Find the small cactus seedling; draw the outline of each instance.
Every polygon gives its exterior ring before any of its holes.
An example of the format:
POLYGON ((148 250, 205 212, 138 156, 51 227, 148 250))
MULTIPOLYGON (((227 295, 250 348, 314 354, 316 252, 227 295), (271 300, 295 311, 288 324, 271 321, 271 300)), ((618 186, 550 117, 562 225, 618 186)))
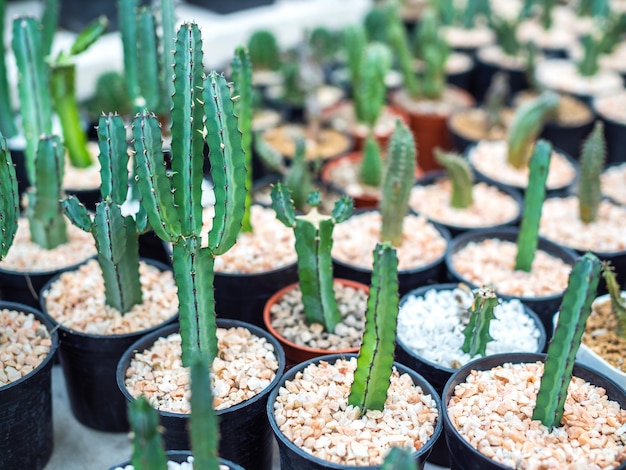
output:
POLYGON ((0 196, 0 234, 0 260, 5 257, 14 240, 17 229, 17 222, 19 214, 19 200, 16 174, 11 155, 7 147, 6 140, 0 132, 0 196))
MULTIPOLYGON (((0 109, 0 133, 7 138, 11 138, 17 135, 18 131, 16 123, 14 118, 12 105, 10 105, 11 101, 6 59, 7 55, 3 46, 2 50, 3 54, 0 55, 0 102, 5 104, 0 109)), ((6 0, 0 0, 0 37, 5 37, 5 26, 6 0)))
POLYGON ((271 189, 272 205, 280 222, 294 230, 300 288, 307 323, 311 324, 316 323, 323 325, 326 331, 333 333, 335 326, 342 320, 335 296, 331 254, 333 241, 332 234, 335 224, 342 222, 350 216, 352 211, 352 200, 345 196, 336 202, 332 215, 326 216, 319 213, 317 207, 320 203, 319 191, 311 193, 308 202, 311 207, 310 211, 307 215, 296 216, 289 189, 279 182, 271 189))
POLYGON ((523 168, 528 164, 528 160, 532 152, 533 145, 541 130, 545 121, 551 113, 555 112, 559 103, 559 96, 553 92, 544 92, 540 96, 521 105, 516 111, 509 130, 507 142, 508 148, 507 163, 516 168, 523 168))
POLYGON ((617 320, 617 328, 616 335, 622 338, 626 338, 626 300, 622 295, 621 288, 618 283, 613 267, 606 261, 602 263, 602 274, 604 279, 610 296, 611 304, 611 309, 617 320))
POLYGON ((380 210, 382 218, 381 239, 390 242, 395 246, 400 246, 402 242, 403 224, 404 218, 408 211, 408 203, 414 180, 416 160, 416 150, 413 136, 407 125, 397 120, 395 129, 389 142, 386 160, 386 165, 382 185, 382 193, 380 203, 380 210))
POLYGON ((348 404, 359 408, 362 415, 368 410, 382 410, 386 400, 393 366, 399 299, 398 295, 397 258, 396 251, 390 243, 385 242, 374 247, 374 255, 372 280, 367 305, 365 330, 361 347, 358 356, 356 369, 348 400, 348 404))
POLYGON ((252 65, 255 70, 278 70, 281 62, 280 57, 280 50, 275 35, 269 30, 262 29, 253 32, 249 38, 247 43, 247 47, 252 65))
POLYGON ((366 15, 363 22, 366 32, 367 40, 370 42, 386 43, 388 39, 387 34, 387 27, 389 20, 389 15, 390 11, 389 6, 382 4, 374 3, 366 15))
POLYGON ((494 290, 488 287, 483 287, 476 290, 474 294, 474 299, 469 311, 470 315, 468 324, 463 331, 464 339, 461 350, 472 357, 478 355, 485 356, 487 344, 494 339, 490 336, 490 328, 491 320, 495 318, 494 310, 498 303, 498 299, 494 290))
POLYGON ((560 426, 563 415, 568 386, 571 382, 576 353, 579 348, 586 321, 591 311, 591 305, 595 297, 601 270, 601 262, 596 256, 588 252, 577 260, 571 272, 566 290, 564 294, 559 312, 557 325, 552 339, 549 345, 536 403, 532 419, 541 421, 543 425, 551 429, 556 426, 560 426))
POLYGON ((470 207, 473 203, 473 184, 474 180, 471 168, 467 160, 462 155, 455 153, 449 153, 436 149, 435 154, 436 160, 445 168, 452 183, 452 193, 450 201, 451 206, 458 209, 470 207))
POLYGON ((579 216, 581 221, 586 224, 593 222, 596 218, 602 196, 601 191, 600 178, 603 170, 606 153, 606 146, 603 134, 603 123, 598 120, 592 132, 587 138, 583 144, 580 161, 580 178, 578 190, 579 210, 579 216))
POLYGON ((417 465, 409 450, 398 447, 393 447, 386 456, 379 470, 417 470, 417 465))
MULTIPOLYGON (((112 114, 99 118, 98 133, 100 152, 99 156, 101 171, 101 190, 102 200, 96 204, 96 210, 93 218, 75 196, 71 196, 62 201, 65 213, 72 223, 83 230, 92 234, 96 243, 98 254, 98 260, 104 279, 106 304, 116 309, 123 314, 129 311, 133 306, 142 302, 142 294, 139 271, 139 246, 138 239, 139 233, 147 229, 147 220, 139 215, 137 223, 132 216, 123 216, 121 207, 126 199, 128 188, 128 157, 126 138, 126 129, 120 116, 112 114)), ((140 214, 146 215, 142 210, 140 214)))
POLYGON ((316 61, 322 63, 333 59, 338 49, 338 34, 324 27, 318 26, 311 30, 308 40, 312 54, 316 61))
POLYGON ((534 152, 530 160, 529 169, 529 181, 528 186, 525 192, 522 219, 517 242, 517 252, 515 264, 515 269, 530 272, 538 243, 538 234, 543 202, 545 198, 545 188, 550 162, 552 147, 547 141, 539 140, 535 146, 534 152))

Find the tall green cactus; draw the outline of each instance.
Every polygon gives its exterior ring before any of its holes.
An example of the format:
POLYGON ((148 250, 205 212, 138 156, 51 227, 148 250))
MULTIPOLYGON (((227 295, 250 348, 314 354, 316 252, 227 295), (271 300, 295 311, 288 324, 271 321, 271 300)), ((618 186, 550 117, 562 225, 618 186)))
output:
POLYGON ((276 37, 272 31, 264 29, 253 31, 247 42, 247 47, 252 65, 255 70, 278 70, 281 61, 280 56, 280 49, 276 37))
POLYGON ((374 255, 372 281, 367 305, 365 331, 363 336, 363 340, 359 353, 353 382, 348 399, 348 404, 359 407, 362 414, 369 410, 382 410, 387 397, 393 363, 399 300, 398 295, 397 258, 396 251, 390 243, 385 242, 374 247, 374 255))
POLYGON ((384 167, 379 143, 374 135, 372 130, 370 130, 366 138, 363 149, 361 163, 359 169, 359 179, 363 184, 375 187, 380 186, 384 167))
POLYGON ((159 423, 159 415, 156 409, 153 408, 146 397, 142 395, 135 400, 129 402, 128 411, 129 422, 133 435, 132 443, 133 447, 133 451, 131 462, 135 470, 167 470, 167 459, 163 444, 159 423))
POLYGON ((151 226, 160 238, 173 244, 173 269, 178 290, 183 356, 183 364, 188 365, 193 354, 202 353, 214 357, 217 350, 213 285, 215 257, 226 252, 236 242, 245 208, 246 180, 245 156, 229 87, 224 77, 213 71, 203 79, 201 34, 196 24, 186 23, 179 29, 175 44, 174 88, 172 116, 172 177, 165 171, 159 122, 154 115, 143 113, 135 118, 133 126, 137 164, 138 186, 151 226), (203 149, 205 138, 208 146, 215 197, 215 212, 207 246, 202 245, 202 224, 201 187, 203 173, 203 149))
POLYGON ((321 203, 319 192, 312 193, 308 200, 311 209, 308 214, 296 216, 290 189, 279 182, 271 190, 272 205, 280 222, 294 230, 300 288, 307 324, 318 323, 324 326, 325 330, 332 333, 335 327, 341 320, 341 316, 335 296, 331 253, 333 244, 332 235, 335 224, 340 223, 349 217, 352 211, 352 201, 347 197, 343 197, 336 202, 331 216, 325 216, 318 213, 317 206, 321 203))
POLYGON ((389 241, 395 246, 399 246, 402 242, 403 224, 404 218, 408 211, 408 203, 414 180, 416 161, 416 150, 414 138, 408 127, 398 119, 395 128, 389 143, 386 159, 386 165, 382 185, 382 193, 379 207, 382 218, 381 237, 382 241, 389 241))
POLYGON ((626 301, 622 295, 622 290, 618 282, 612 266, 607 260, 602 263, 602 274, 604 279, 610 296, 612 312, 617 320, 617 324, 616 335, 622 338, 626 338, 626 301))
POLYGON ((539 140, 535 146, 534 152, 530 160, 529 182, 525 192, 522 218, 517 241, 517 253, 515 263, 515 269, 530 272, 538 243, 538 234, 543 202, 545 198, 547 177, 550 163, 552 147, 547 141, 539 140))
POLYGON ((19 198, 17 186, 17 180, 14 165, 4 137, 0 132, 0 193, 3 197, 0 197, 0 231, 0 260, 5 257, 14 240, 17 229, 17 222, 19 214, 19 198))
POLYGON ((601 263, 596 256, 589 252, 577 260, 571 272, 566 290, 560 307, 557 325, 552 339, 549 345, 536 403, 532 419, 541 421, 548 428, 559 426, 563 416, 568 387, 571 381, 576 354, 580 344, 586 321, 591 311, 591 305, 595 297, 600 275, 601 263))
POLYGON ((286 169, 283 179, 285 185, 290 189, 296 210, 302 210, 306 207, 308 196, 311 191, 313 186, 311 170, 311 166, 306 158, 306 143, 301 135, 296 138, 294 155, 290 167, 286 169))
POLYGON ((25 158, 25 163, 28 179, 31 186, 36 184, 35 165, 36 154, 39 143, 39 137, 43 134, 49 135, 52 131, 52 107, 49 89, 49 74, 42 47, 40 25, 35 18, 24 16, 13 19, 13 27, 12 46, 17 66, 18 78, 19 103, 23 130, 26 141, 25 158))
POLYGON ((67 228, 60 201, 61 199, 65 159, 63 146, 58 136, 42 135, 40 138, 35 161, 35 186, 31 186, 27 192, 28 203, 26 213, 29 223, 31 240, 44 249, 52 249, 67 242, 67 228))
POLYGON ((595 221, 602 196, 601 191, 600 179, 604 166, 606 154, 606 146, 603 133, 603 121, 597 120, 594 128, 591 134, 585 140, 581 151, 578 193, 579 207, 579 216, 581 221, 586 224, 595 221))
POLYGON ((490 336, 490 326, 491 322, 495 317, 494 310, 498 303, 498 299, 494 290, 488 287, 483 287, 476 290, 474 294, 474 300, 469 310, 470 314, 469 322, 463 331, 464 339, 461 350, 472 357, 476 355, 485 356, 487 344, 494 339, 490 336))
POLYGON ((346 60, 349 73, 350 85, 352 88, 354 96, 353 102, 355 113, 357 120, 361 121, 363 113, 360 107, 364 104, 364 100, 358 98, 358 92, 361 85, 361 74, 363 70, 362 63, 364 56, 364 52, 367 45, 367 37, 363 25, 359 24, 353 24, 345 28, 342 32, 342 43, 345 50, 346 60))
POLYGON ((445 69, 446 63, 451 51, 450 47, 439 31, 439 24, 436 13, 432 9, 428 9, 423 12, 421 22, 415 33, 414 42, 415 55, 423 61, 422 94, 427 98, 432 99, 436 99, 440 97, 445 87, 446 81, 446 74, 445 69))
POLYGON ((126 131, 122 118, 117 115, 110 114, 100 118, 98 128, 102 202, 96 203, 96 212, 93 218, 75 196, 71 196, 62 201, 64 212, 72 223, 83 230, 92 234, 96 243, 98 258, 104 281, 106 304, 116 309, 123 314, 129 311, 133 306, 142 302, 142 294, 139 271, 139 252, 138 235, 147 229, 147 221, 139 213, 137 224, 132 216, 122 216, 121 207, 126 198, 128 189, 128 163, 129 157, 127 152, 126 131))
POLYGON ((136 61, 139 72, 138 77, 139 88, 141 92, 142 109, 152 110, 158 114, 162 114, 161 103, 161 98, 160 79, 158 56, 158 40, 156 28, 156 19, 155 14, 149 7, 140 7, 137 13, 137 30, 136 61))
POLYGON ((555 112, 559 103, 559 95, 553 92, 547 91, 536 98, 521 105, 516 111, 509 129, 507 142, 508 146, 507 163, 516 168, 523 168, 528 164, 528 160, 532 152, 532 147, 542 128, 545 121, 551 113, 555 112))
MULTIPOLYGON (((17 135, 18 131, 14 116, 13 106, 11 104, 11 97, 8 79, 8 74, 6 62, 6 54, 4 42, 0 48, 1 55, 0 56, 0 102, 5 103, 0 108, 0 132, 7 138, 11 138, 17 135)), ((0 37, 5 38, 5 26, 6 0, 0 0, 0 37)))
POLYGON ((394 8, 389 11, 388 21, 388 43, 393 52, 403 77, 403 85, 410 97, 419 97, 421 91, 421 87, 415 72, 414 61, 407 32, 396 8, 394 8))
POLYGON ((461 209, 469 207, 473 204, 473 187, 474 179, 472 170, 467 160, 460 154, 449 152, 444 152, 439 149, 435 149, 435 159, 445 168, 452 183, 452 192, 450 202, 452 207, 461 209))

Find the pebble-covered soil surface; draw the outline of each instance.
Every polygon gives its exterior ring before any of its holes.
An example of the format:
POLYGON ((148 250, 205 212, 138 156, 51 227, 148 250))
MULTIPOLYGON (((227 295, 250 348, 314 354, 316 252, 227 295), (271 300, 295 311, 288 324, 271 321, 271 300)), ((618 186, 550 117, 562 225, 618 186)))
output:
POLYGON ((626 164, 621 164, 609 167, 601 174, 601 184, 602 194, 610 198, 617 203, 626 206, 626 164))
POLYGON ((626 339, 617 335, 617 317, 612 311, 610 298, 602 301, 596 300, 592 305, 592 311, 585 324, 585 332, 581 341, 614 367, 625 373, 626 373, 626 339))

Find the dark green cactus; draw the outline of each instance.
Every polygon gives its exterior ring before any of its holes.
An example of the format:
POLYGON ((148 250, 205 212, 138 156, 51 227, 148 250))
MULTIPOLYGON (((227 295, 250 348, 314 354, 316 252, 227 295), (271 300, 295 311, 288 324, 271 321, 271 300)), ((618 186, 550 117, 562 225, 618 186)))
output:
POLYGON ((470 207, 473 203, 473 187, 474 179, 472 170, 467 160, 460 154, 449 152, 445 152, 435 149, 435 159, 445 168, 452 183, 452 193, 450 201, 452 207, 460 209, 470 207))
POLYGON ((617 324, 616 335, 622 338, 626 338, 626 301, 622 295, 622 291, 610 262, 604 261, 602 264, 602 274, 604 279, 610 296, 611 304, 611 309, 617 320, 617 324))
POLYGON ((348 404, 359 407, 362 414, 369 410, 382 410, 387 397, 393 363, 399 299, 398 295, 397 258, 396 251, 389 243, 385 242, 375 246, 372 279, 367 305, 365 330, 361 347, 359 353, 353 382, 348 399, 348 404))
POLYGON ((529 181, 525 192, 522 218, 517 241, 517 252, 515 264, 515 269, 530 272, 538 243, 538 234, 543 202, 545 198, 547 177, 550 163, 552 148, 548 142, 540 140, 536 143, 529 165, 529 181))
POLYGON ((537 420, 550 429, 561 425, 567 393, 567 389, 571 381, 576 354, 579 348, 586 321, 591 311, 591 305, 595 297, 601 270, 601 262, 596 256, 589 252, 577 260, 571 272, 558 315, 558 320, 553 337, 548 347, 547 356, 544 365, 544 371, 541 381, 533 416, 533 420, 537 420))
POLYGON ((416 161, 416 150, 413 136, 407 125, 397 119, 395 129, 390 140, 385 163, 386 163, 381 191, 380 210, 382 216, 381 239, 390 242, 395 246, 399 246, 402 242, 403 222, 408 210, 408 203, 414 180, 416 161))
POLYGON ((139 271, 139 251, 138 234, 146 229, 146 221, 139 218, 139 228, 132 216, 123 216, 121 209, 128 191, 128 159, 126 136, 126 129, 120 116, 111 114, 100 118, 98 128, 102 202, 96 203, 96 212, 93 218, 75 196, 71 196, 62 201, 64 212, 72 223, 83 230, 92 234, 96 243, 98 258, 104 281, 106 304, 116 309, 123 314, 129 311, 133 306, 142 302, 142 294, 139 271))
POLYGON ((541 131, 545 121, 550 115, 556 111, 560 100, 558 94, 550 91, 546 91, 536 98, 525 103, 518 107, 514 115, 511 125, 509 129, 507 142, 508 146, 507 163, 516 168, 523 168, 528 165, 528 160, 531 154, 534 143, 541 131))
POLYGON ((159 421, 159 415, 156 409, 151 406, 146 397, 142 395, 129 403, 128 410, 128 416, 133 438, 132 439, 133 451, 131 462, 135 470, 167 470, 167 457, 164 448, 159 421))
POLYGON ((393 447, 386 456, 379 470, 417 470, 417 465, 409 450, 397 447, 393 447))
POLYGON ((409 96, 416 98, 420 96, 421 89, 414 66, 414 58, 412 54, 410 43, 406 30, 397 9, 390 9, 389 13, 388 34, 388 42, 400 69, 403 79, 403 85, 409 96))
POLYGON ((142 109, 142 103, 140 97, 141 92, 139 84, 139 70, 137 58, 138 29, 137 20, 137 0, 118 0, 118 14, 120 34, 122 40, 123 52, 124 76, 128 89, 128 95, 133 105, 134 109, 138 111, 142 109))
POLYGON ((274 33, 268 30, 262 29, 252 33, 247 42, 247 47, 252 65, 255 70, 278 70, 281 62, 280 55, 280 49, 274 33))
POLYGON ((85 103, 86 108, 92 120, 97 120, 101 114, 106 113, 115 112, 123 116, 129 116, 133 108, 128 93, 127 85, 123 76, 117 72, 106 72, 98 77, 95 87, 94 96, 85 103))
POLYGON ((335 224, 342 222, 349 217, 352 211, 352 201, 348 197, 344 197, 337 201, 330 217, 319 214, 317 207, 320 203, 319 192, 312 193, 308 200, 311 209, 307 215, 296 216, 289 188, 278 182, 271 190, 272 206, 276 213, 278 220, 286 226, 294 229, 300 287, 306 320, 308 324, 317 323, 323 325, 326 331, 332 333, 337 323, 341 322, 341 316, 335 296, 331 253, 333 244, 332 235, 335 224))
POLYGON ((454 0, 441 0, 436 2, 429 2, 431 7, 435 9, 438 19, 443 25, 449 26, 454 24, 456 20, 457 16, 457 11, 454 4, 454 0))
POLYGON ((50 61, 50 82, 52 99, 54 108, 59 118, 63 133, 64 144, 67 149, 69 160, 72 166, 80 168, 89 167, 92 163, 92 157, 87 146, 87 135, 82 125, 75 85, 76 65, 73 58, 85 51, 104 34, 108 26, 108 21, 106 17, 102 16, 89 24, 77 37, 69 50, 60 52, 53 61, 50 61))
POLYGON ((363 22, 366 31, 367 41, 372 42, 386 43, 388 39, 387 34, 387 27, 389 20, 389 15, 390 11, 389 7, 383 4, 374 3, 366 15, 363 22))
POLYGON ((165 171, 159 122, 154 115, 143 113, 135 118, 133 126, 136 154, 138 182, 142 205, 157 236, 173 244, 173 269, 178 290, 183 356, 183 364, 188 365, 194 353, 208 354, 213 358, 217 350, 213 280, 214 258, 230 249, 236 241, 245 209, 246 181, 245 157, 230 90, 224 77, 213 71, 203 79, 201 35, 197 24, 185 23, 178 31, 175 47, 174 89, 172 116, 172 154, 176 156, 172 161, 172 178, 165 171), (205 139, 208 146, 215 197, 215 212, 207 246, 202 245, 202 225, 201 186, 203 174, 203 148, 205 139))
POLYGON ((347 65, 349 73, 350 84, 354 95, 353 104, 357 120, 362 121, 363 112, 360 107, 365 104, 363 99, 359 99, 358 92, 361 86, 361 74, 363 70, 362 64, 365 54, 364 52, 367 46, 367 37, 364 27, 360 24, 355 24, 349 26, 342 31, 342 41, 345 52, 347 65))
POLYGON ((39 143, 39 137, 43 134, 49 135, 52 131, 52 108, 49 87, 49 75, 42 48, 40 26, 37 20, 31 17, 19 17, 13 20, 12 46, 17 66, 18 78, 19 103, 23 130, 26 141, 25 158, 25 163, 28 179, 31 186, 36 184, 35 165, 36 154, 39 143))
POLYGON ((495 317, 494 310, 498 303, 498 299, 494 290, 488 286, 475 290, 473 302, 469 310, 470 315, 468 325, 463 329, 464 341, 460 349, 472 357, 476 355, 485 356, 487 344, 494 339, 490 336, 490 323, 495 317))
POLYGON ((19 214, 19 199, 15 169, 4 137, 0 132, 0 192, 1 196, 0 201, 0 260, 5 257, 14 240, 17 229, 17 222, 19 214))
POLYGON ((594 128, 591 134, 585 140, 583 145, 580 160, 580 177, 578 189, 579 211, 579 216, 582 222, 587 224, 595 221, 602 196, 601 192, 600 179, 604 166, 606 154, 606 146, 603 133, 603 121, 597 120, 594 128))
POLYGON ((151 8, 145 7, 140 7, 137 14, 137 35, 136 56, 137 66, 139 71, 138 78, 139 88, 141 91, 141 97, 142 109, 149 109, 161 115, 161 94, 159 77, 160 77, 158 57, 158 41, 156 27, 156 18, 151 8))
MULTIPOLYGON (((11 138, 17 135, 18 131, 14 116, 13 108, 11 102, 6 61, 6 53, 4 43, 2 43, 0 59, 0 102, 5 103, 0 108, 0 132, 7 138, 11 138)), ((6 0, 0 0, 0 37, 5 37, 5 24, 6 0)))
POLYGON ((414 41, 415 55, 423 61, 422 94, 427 98, 432 99, 436 99, 441 96, 446 84, 446 74, 445 69, 446 63, 451 51, 450 47, 439 32, 439 25, 436 13, 431 8, 424 11, 419 27, 416 30, 414 41))
POLYGON ((338 34, 325 27, 320 26, 313 28, 308 36, 309 45, 315 60, 321 63, 326 62, 333 59, 339 48, 338 39, 338 34))
POLYGON ((65 160, 63 146, 58 136, 41 135, 35 161, 35 186, 31 186, 27 191, 28 203, 26 212, 29 222, 31 240, 44 249, 52 249, 67 242, 67 228, 61 205, 62 184, 65 160))

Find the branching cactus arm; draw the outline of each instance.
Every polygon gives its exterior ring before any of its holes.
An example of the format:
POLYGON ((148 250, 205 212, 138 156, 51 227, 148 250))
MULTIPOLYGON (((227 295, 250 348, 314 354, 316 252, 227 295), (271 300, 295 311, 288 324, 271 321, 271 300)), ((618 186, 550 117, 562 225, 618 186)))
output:
POLYGON ((14 165, 4 136, 0 134, 0 192, 1 196, 0 201, 0 260, 4 258, 13 242, 17 229, 17 222, 19 214, 19 198, 17 186, 17 180, 14 165))
POLYGON ((626 301, 622 295, 621 288, 618 283, 617 279, 612 267, 609 262, 603 262, 602 269, 602 274, 605 281, 610 296, 611 304, 611 309, 617 320, 617 335, 622 338, 626 338, 626 301))
POLYGON ((445 168, 452 183, 452 193, 450 202, 452 207, 460 209, 470 207, 473 203, 473 184, 474 180, 472 171, 467 159, 460 155, 455 153, 447 153, 437 149, 435 152, 435 159, 445 168))
POLYGON ((157 411, 150 404, 145 396, 141 396, 136 400, 129 403, 129 420, 131 428, 133 432, 133 453, 131 462, 135 470, 167 470, 167 459, 162 439, 159 423, 159 416, 157 411))
POLYGON ((313 185, 311 173, 311 167, 306 158, 306 145, 303 136, 297 136, 295 144, 295 150, 293 160, 291 165, 287 170, 283 179, 286 186, 290 189, 295 207, 298 211, 303 211, 306 205, 308 196, 312 189, 313 185))
POLYGON ((603 122, 598 119, 592 132, 585 141, 582 148, 580 163, 578 198, 579 202, 579 216, 582 222, 587 224, 595 221, 602 196, 601 189, 600 179, 604 166, 606 151, 606 146, 603 134, 603 122))
POLYGON ((463 331, 464 337, 464 342, 461 348, 463 352, 469 354, 472 358, 476 355, 485 356, 487 344, 494 339, 490 336, 490 322, 495 318, 494 309, 498 304, 498 300, 494 290, 488 287, 484 287, 475 291, 474 300, 470 308, 470 316, 469 323, 463 331))

